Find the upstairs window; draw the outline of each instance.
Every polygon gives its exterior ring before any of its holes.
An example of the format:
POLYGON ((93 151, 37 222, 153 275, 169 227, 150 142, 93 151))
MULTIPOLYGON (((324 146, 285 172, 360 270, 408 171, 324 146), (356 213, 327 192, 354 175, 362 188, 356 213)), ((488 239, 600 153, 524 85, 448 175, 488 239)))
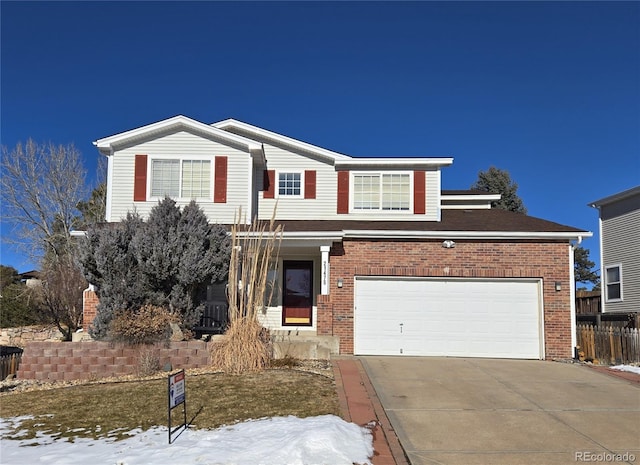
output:
POLYGON ((182 163, 182 188, 181 197, 190 199, 201 198, 210 198, 211 161, 207 160, 184 160, 182 163))
POLYGON ((621 265, 617 265, 609 266, 605 268, 606 292, 606 301, 610 302, 613 301, 622 301, 622 272, 621 265))
POLYGON ((209 198, 211 195, 211 160, 206 160, 153 159, 151 165, 151 197, 157 197, 186 198, 190 199, 203 198, 209 198))
POLYGON ((301 172, 283 172, 278 174, 278 196, 292 196, 297 197, 301 196, 302 192, 301 181, 301 172))
POLYGON ((368 173, 366 174, 354 174, 353 179, 353 209, 357 211, 409 211, 411 207, 411 178, 409 173, 368 173))

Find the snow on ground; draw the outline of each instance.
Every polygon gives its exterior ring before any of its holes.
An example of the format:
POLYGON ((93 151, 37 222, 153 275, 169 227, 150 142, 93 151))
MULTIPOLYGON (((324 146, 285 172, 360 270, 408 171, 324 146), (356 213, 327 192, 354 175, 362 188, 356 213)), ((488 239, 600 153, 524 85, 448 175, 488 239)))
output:
MULTIPOLYGON (((50 436, 42 434, 35 440, 3 439, 0 449, 0 462, 4 465, 42 464, 53 465, 85 465, 89 464, 122 465, 275 465, 304 465, 327 464, 334 465, 371 464, 370 458, 373 454, 372 435, 369 429, 345 421, 333 414, 301 419, 293 416, 269 418, 244 422, 231 426, 210 430, 187 429, 180 434, 172 434, 172 445, 168 444, 168 427, 156 427, 146 431, 134 430, 131 438, 116 442, 109 440, 75 439, 73 443, 54 439, 50 436)), ((10 426, 19 425, 25 417, 0 419, 0 436, 5 435, 10 426)))
POLYGON ((639 366, 621 365, 617 365, 615 366, 611 366, 610 369, 635 373, 640 375, 640 368, 639 366))

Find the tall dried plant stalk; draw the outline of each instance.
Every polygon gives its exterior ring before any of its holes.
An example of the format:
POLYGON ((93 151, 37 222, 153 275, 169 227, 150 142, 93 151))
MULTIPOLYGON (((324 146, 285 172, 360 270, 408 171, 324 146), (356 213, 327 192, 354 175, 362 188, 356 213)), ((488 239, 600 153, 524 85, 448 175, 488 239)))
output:
POLYGON ((230 373, 260 370, 268 365, 271 355, 268 333, 258 321, 258 314, 271 299, 274 291, 273 286, 269 286, 268 279, 269 270, 276 264, 282 238, 282 225, 276 225, 273 215, 269 222, 254 220, 249 226, 242 220, 242 211, 237 215, 231 230, 232 248, 228 278, 229 325, 224 338, 212 348, 212 365, 230 373))

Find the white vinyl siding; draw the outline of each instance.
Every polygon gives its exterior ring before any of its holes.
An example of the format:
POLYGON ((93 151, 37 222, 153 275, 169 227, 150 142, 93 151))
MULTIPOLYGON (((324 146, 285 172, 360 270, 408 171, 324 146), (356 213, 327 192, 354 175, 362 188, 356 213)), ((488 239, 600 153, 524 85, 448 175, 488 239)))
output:
MULTIPOLYGON (((160 197, 152 197, 151 174, 151 159, 209 160, 211 164, 210 194, 207 198, 213 198, 215 156, 228 156, 227 177, 227 203, 215 203, 211 200, 196 199, 212 222, 232 223, 239 208, 248 213, 247 219, 257 214, 260 219, 270 219, 275 211, 277 219, 318 220, 338 219, 430 221, 438 221, 440 217, 439 209, 440 171, 434 168, 426 171, 426 215, 414 215, 412 211, 390 211, 378 210, 353 212, 347 215, 337 215, 337 172, 331 162, 316 158, 313 154, 297 153, 265 143, 264 148, 269 170, 285 173, 301 173, 301 196, 277 196, 273 199, 264 199, 259 189, 262 185, 262 168, 256 170, 249 153, 186 131, 181 131, 118 150, 110 158, 110 180, 108 221, 118 221, 126 216, 127 212, 135 210, 145 218, 160 197), (147 202, 133 202, 134 164, 136 154, 145 154, 149 157, 147 202), (306 170, 316 171, 316 195, 314 199, 304 199, 304 175, 306 170)), ((177 198, 178 205, 185 205, 191 200, 190 196, 177 198)))
POLYGON ((265 199, 261 192, 259 196, 259 219, 270 219, 275 209, 277 219, 296 219, 303 220, 336 219, 337 185, 337 175, 333 166, 328 163, 320 161, 303 154, 299 154, 264 143, 265 153, 268 163, 268 169, 275 170, 276 194, 274 199, 265 199), (297 196, 283 196, 278 194, 278 177, 279 173, 301 173, 301 194, 297 196), (316 171, 316 199, 304 199, 304 170, 311 170, 316 171))
MULTIPOLYGON (((111 166, 112 185, 109 193, 110 211, 107 221, 119 221, 126 216, 128 211, 137 211, 144 219, 158 202, 157 198, 152 197, 151 186, 148 187, 147 193, 149 201, 133 203, 134 171, 135 155, 146 154, 150 161, 156 159, 177 159, 176 154, 180 154, 182 160, 207 160, 211 165, 211 176, 213 176, 213 164, 216 156, 227 156, 227 203, 213 203, 213 177, 210 178, 211 191, 206 200, 197 199, 199 205, 212 223, 232 224, 239 207, 244 212, 250 212, 252 174, 253 168, 252 159, 248 153, 185 131, 180 131, 172 134, 119 150, 111 158, 111 166)), ((179 206, 187 205, 191 198, 179 198, 177 202, 179 206)), ((149 185, 151 176, 151 163, 147 175, 149 185)))

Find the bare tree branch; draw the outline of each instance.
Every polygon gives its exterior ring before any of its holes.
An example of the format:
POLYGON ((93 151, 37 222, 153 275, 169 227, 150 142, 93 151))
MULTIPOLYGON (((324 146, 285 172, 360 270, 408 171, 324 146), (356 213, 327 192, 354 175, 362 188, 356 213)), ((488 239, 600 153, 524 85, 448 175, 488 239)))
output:
POLYGON ((78 215, 77 203, 86 197, 85 173, 80 152, 72 145, 39 144, 29 139, 25 145, 19 143, 10 151, 6 146, 2 146, 0 166, 2 170, 0 181, 3 220, 13 226, 13 237, 5 239, 25 251, 34 261, 40 258, 48 251, 57 256, 65 253, 70 250, 71 242, 70 232, 78 215))

